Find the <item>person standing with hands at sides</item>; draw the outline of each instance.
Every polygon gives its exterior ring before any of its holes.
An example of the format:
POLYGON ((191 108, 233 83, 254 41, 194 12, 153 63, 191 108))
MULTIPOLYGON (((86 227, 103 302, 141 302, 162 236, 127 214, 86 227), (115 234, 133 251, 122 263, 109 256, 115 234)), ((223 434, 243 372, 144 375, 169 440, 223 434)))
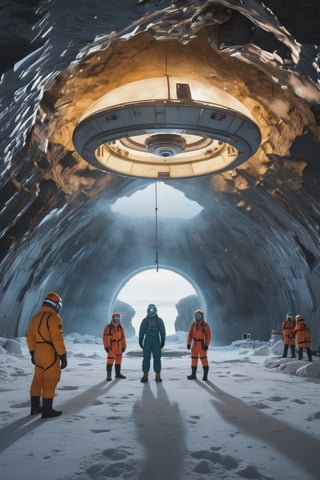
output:
POLYGON ((298 348, 298 359, 302 361, 303 355, 303 349, 306 349, 308 360, 312 363, 311 342, 311 333, 309 328, 305 322, 302 315, 296 315, 295 320, 296 318, 296 324, 294 330, 297 344, 298 348))
POLYGON ((111 374, 113 365, 115 362, 115 378, 120 379, 125 379, 126 377, 121 374, 121 366, 123 354, 126 349, 126 340, 125 331, 121 323, 121 316, 119 312, 113 312, 111 322, 105 326, 103 334, 103 343, 105 350, 107 353, 107 362, 106 366, 107 376, 107 382, 112 380, 111 374))
POLYGON ((294 329, 295 327, 293 315, 289 313, 289 314, 286 315, 286 319, 282 322, 281 328, 283 337, 283 344, 284 346, 282 358, 286 358, 288 353, 289 346, 290 346, 291 354, 291 358, 296 358, 295 347, 295 334, 294 329))
POLYGON ((31 356, 31 360, 34 365, 34 375, 30 389, 31 401, 31 415, 42 413, 42 419, 54 417, 61 415, 63 411, 57 411, 52 408, 53 399, 55 394, 56 387, 60 379, 61 374, 61 370, 67 367, 67 353, 64 341, 63 332, 62 320, 59 315, 62 305, 62 299, 57 293, 51 292, 46 295, 40 310, 32 319, 26 335, 29 351, 31 356), (42 408, 40 402, 40 397, 42 397, 42 408))
POLYGON ((161 350, 165 344, 166 334, 165 325, 162 319, 158 315, 156 305, 150 303, 147 309, 147 315, 141 322, 139 330, 139 344, 143 351, 143 358, 142 367, 143 375, 140 382, 148 382, 148 373, 150 369, 150 365, 151 353, 153 356, 153 366, 155 373, 155 379, 158 383, 162 381, 160 373, 161 371, 161 350))
POLYGON ((191 348, 191 365, 192 373, 187 378, 190 380, 197 379, 196 375, 199 357, 203 368, 203 380, 207 382, 207 378, 209 369, 207 356, 207 352, 211 339, 211 332, 209 324, 204 321, 204 312, 201 310, 195 310, 194 315, 194 320, 190 327, 187 338, 187 347, 189 351, 191 348))

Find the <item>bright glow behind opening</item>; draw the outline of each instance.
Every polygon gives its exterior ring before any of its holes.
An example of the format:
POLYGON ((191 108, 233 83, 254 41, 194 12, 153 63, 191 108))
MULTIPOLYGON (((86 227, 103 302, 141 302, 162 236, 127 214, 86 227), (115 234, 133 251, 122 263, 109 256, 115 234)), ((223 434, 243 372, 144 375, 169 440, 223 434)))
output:
MULTIPOLYGON (((177 316, 176 303, 182 298, 191 295, 197 294, 193 287, 185 278, 174 272, 160 269, 158 272, 155 270, 147 270, 133 277, 123 288, 119 293, 118 298, 119 300, 129 304, 135 309, 136 313, 132 321, 137 336, 141 321, 145 317, 148 304, 152 303, 156 304, 158 311, 158 315, 164 320, 166 328, 167 335, 171 335, 175 333, 174 324, 177 316)), ((192 322, 192 318, 190 318, 190 323, 192 322)))
MULTIPOLYGON (((190 219, 197 215, 203 208, 197 203, 188 199, 184 194, 173 188, 161 182, 157 183, 157 198, 158 214, 160 218, 190 219)), ((130 216, 141 217, 150 217, 154 215, 155 211, 155 186, 152 184, 128 197, 123 197, 116 201, 111 208, 113 212, 130 216)))

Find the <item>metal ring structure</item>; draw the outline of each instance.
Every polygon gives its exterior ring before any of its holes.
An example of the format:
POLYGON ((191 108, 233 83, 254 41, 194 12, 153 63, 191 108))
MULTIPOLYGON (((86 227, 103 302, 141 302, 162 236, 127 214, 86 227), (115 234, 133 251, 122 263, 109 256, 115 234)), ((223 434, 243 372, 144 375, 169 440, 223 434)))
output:
POLYGON ((106 172, 130 177, 154 179, 176 179, 189 178, 218 173, 233 169, 244 162, 256 152, 261 142, 260 130, 250 113, 239 101, 230 95, 214 87, 203 85, 198 82, 177 78, 151 78, 152 87, 150 97, 147 88, 143 88, 143 81, 130 83, 111 91, 89 107, 80 120, 73 133, 73 143, 79 155, 96 168, 106 172))

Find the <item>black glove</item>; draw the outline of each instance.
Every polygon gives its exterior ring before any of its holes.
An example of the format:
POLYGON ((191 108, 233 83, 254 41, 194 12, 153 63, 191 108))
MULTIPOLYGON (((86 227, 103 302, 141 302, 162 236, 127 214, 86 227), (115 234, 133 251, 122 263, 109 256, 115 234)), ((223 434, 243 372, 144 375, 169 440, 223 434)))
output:
POLYGON ((143 349, 144 348, 143 343, 143 338, 139 338, 139 346, 143 349))
POLYGON ((125 352, 125 348, 122 348, 122 352, 124 353, 125 352))
POLYGON ((34 351, 30 351, 31 359, 32 364, 35 364, 34 358, 34 354, 35 352, 34 351))
POLYGON ((204 345, 203 348, 204 351, 207 351, 208 350, 208 346, 206 345, 204 345))
POLYGON ((62 354, 60 357, 60 369, 63 369, 67 367, 67 354, 62 354))
POLYGON ((105 347, 105 350, 108 354, 109 352, 109 347, 105 347))
POLYGON ((164 346, 166 344, 163 342, 161 342, 160 346, 161 350, 164 346))
POLYGON ((189 343, 187 346, 188 351, 189 349, 190 351, 191 346, 189 343))

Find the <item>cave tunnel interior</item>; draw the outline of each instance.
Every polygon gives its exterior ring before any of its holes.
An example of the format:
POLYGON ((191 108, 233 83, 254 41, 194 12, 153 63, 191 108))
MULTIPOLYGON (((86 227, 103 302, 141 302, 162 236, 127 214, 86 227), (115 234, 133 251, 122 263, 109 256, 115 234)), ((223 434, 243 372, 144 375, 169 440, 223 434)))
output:
MULTIPOLYGON (((64 331, 99 334, 114 308, 124 308, 129 326, 137 309, 121 301, 120 292, 136 275, 152 270, 175 272, 190 284, 196 294, 175 299, 177 329, 188 330, 194 306, 202 307, 213 331, 213 342, 219 346, 240 338, 243 332, 250 332, 253 339, 268 340, 273 329, 278 329, 287 312, 304 315, 311 328, 313 348, 319 350, 319 299, 320 171, 319 165, 320 111, 318 29, 317 17, 310 15, 304 31, 289 13, 285 2, 236 2, 214 1, 173 3, 164 1, 126 2, 117 10, 97 0, 89 3, 80 0, 76 17, 67 5, 61 10, 54 1, 40 7, 40 1, 7 8, 2 30, 2 56, 0 136, 1 163, 0 310, 1 336, 24 336, 28 322, 48 291, 57 291, 63 298, 64 331), (165 97, 152 87, 159 78, 165 86, 165 97), (148 88, 140 87, 147 80, 148 88)), ((149 284, 140 292, 146 294, 145 305, 151 302, 149 284)), ((304 11, 294 0, 295 15, 304 11)))

